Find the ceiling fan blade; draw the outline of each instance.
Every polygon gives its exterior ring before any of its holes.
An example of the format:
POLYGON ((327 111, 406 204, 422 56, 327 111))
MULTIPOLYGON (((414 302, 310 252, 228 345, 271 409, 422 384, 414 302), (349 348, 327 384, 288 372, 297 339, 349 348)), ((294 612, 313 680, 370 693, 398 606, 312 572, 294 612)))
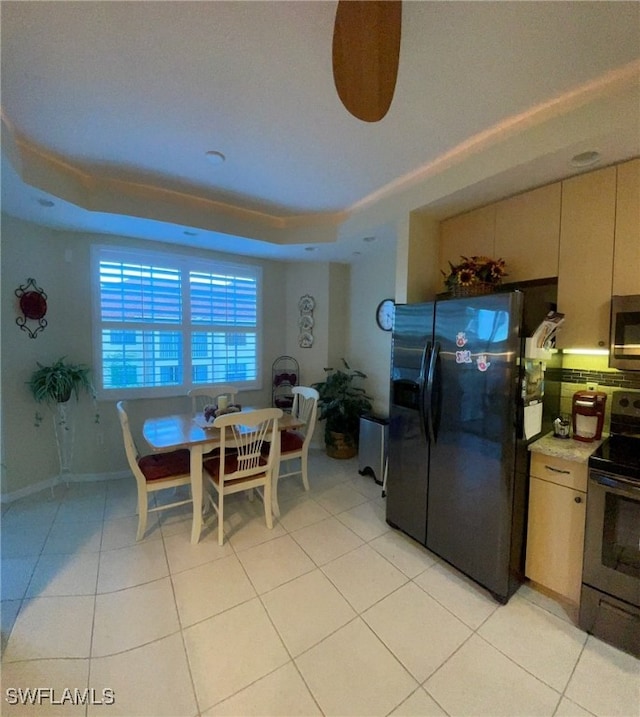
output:
POLYGON ((346 109, 357 118, 367 122, 377 122, 387 114, 393 98, 398 72, 401 34, 402 0, 339 0, 336 13, 332 50, 334 82, 339 96, 346 109))

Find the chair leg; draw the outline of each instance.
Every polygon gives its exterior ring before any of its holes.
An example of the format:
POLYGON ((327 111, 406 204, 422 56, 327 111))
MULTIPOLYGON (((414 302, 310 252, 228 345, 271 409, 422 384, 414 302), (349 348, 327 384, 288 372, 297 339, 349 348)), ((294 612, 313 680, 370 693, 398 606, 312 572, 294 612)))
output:
POLYGON ((223 494, 220 489, 218 493, 218 543, 221 547, 223 545, 224 537, 223 524, 224 520, 223 507, 224 504, 223 499, 223 494))
POLYGON ((267 480, 264 487, 263 500, 265 512, 266 525, 271 530, 273 526, 272 513, 272 480, 267 480))
POLYGON ((143 537, 146 531, 148 511, 148 493, 139 491, 138 494, 138 528, 136 537, 136 541, 140 541, 143 537))
POLYGON ((305 491, 309 491, 310 489, 308 478, 308 465, 307 454, 303 453, 300 459, 301 461, 301 471, 302 479, 305 491))

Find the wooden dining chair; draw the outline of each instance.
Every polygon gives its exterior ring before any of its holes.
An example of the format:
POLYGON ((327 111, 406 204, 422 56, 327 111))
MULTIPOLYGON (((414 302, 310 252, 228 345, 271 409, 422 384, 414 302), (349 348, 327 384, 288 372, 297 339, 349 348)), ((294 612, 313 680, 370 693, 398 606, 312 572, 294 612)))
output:
POLYGON ((227 396, 229 404, 235 403, 238 392, 238 388, 231 385, 217 385, 211 386, 194 388, 188 391, 187 395, 191 398, 192 408, 192 413, 195 414, 203 411, 205 405, 212 404, 217 406, 217 399, 221 396, 227 396))
MULTIPOLYGON (((280 467, 283 463, 299 459, 299 468, 285 473, 279 472, 278 480, 294 475, 301 475, 302 480, 305 491, 309 491, 308 472, 308 452, 310 443, 316 423, 319 394, 316 389, 304 386, 292 387, 293 399, 291 415, 305 422, 300 429, 288 429, 280 432, 280 467)), ((273 488, 277 495, 277 485, 273 488)))
POLYGON ((215 490, 218 498, 210 494, 209 499, 218 516, 218 543, 222 546, 224 538, 224 499, 226 495, 249 490, 256 490, 263 502, 267 527, 272 529, 272 479, 275 462, 275 442, 278 437, 278 420, 283 414, 281 409, 267 408, 221 415, 215 419, 213 427, 219 429, 221 437, 220 452, 218 456, 205 459, 203 465, 208 482, 215 490), (262 448, 269 442, 269 450, 265 453, 262 448))
POLYGON ((188 499, 180 500, 150 508, 148 506, 148 496, 159 491, 184 485, 191 486, 190 463, 190 455, 189 450, 183 449, 141 456, 137 448, 131 432, 126 407, 126 401, 120 401, 116 404, 123 435, 126 456, 131 470, 136 480, 137 488, 137 500, 138 526, 136 540, 141 540, 145 533, 147 524, 148 513, 164 510, 193 502, 190 491, 188 499))

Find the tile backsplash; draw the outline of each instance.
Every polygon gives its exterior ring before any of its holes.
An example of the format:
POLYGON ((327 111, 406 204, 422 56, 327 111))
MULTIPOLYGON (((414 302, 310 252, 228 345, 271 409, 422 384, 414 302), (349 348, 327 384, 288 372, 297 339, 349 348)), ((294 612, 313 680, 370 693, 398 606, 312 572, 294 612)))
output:
POLYGON ((562 355, 562 367, 551 369, 554 378, 561 381, 560 411, 571 415, 573 394, 577 391, 587 389, 587 383, 597 383, 597 390, 607 393, 607 399, 604 428, 605 432, 609 432, 611 401, 611 393, 616 390, 640 390, 640 371, 621 371, 609 368, 607 356, 585 356, 573 355, 562 355))

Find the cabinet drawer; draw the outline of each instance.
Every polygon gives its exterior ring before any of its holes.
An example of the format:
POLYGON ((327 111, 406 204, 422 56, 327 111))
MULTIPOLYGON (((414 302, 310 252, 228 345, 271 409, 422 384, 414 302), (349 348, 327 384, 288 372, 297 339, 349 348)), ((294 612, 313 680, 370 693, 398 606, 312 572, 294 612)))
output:
POLYGON ((586 463, 580 463, 542 454, 532 451, 531 460, 530 473, 532 477, 536 477, 553 483, 584 492, 587 490, 587 485, 588 467, 586 463))

